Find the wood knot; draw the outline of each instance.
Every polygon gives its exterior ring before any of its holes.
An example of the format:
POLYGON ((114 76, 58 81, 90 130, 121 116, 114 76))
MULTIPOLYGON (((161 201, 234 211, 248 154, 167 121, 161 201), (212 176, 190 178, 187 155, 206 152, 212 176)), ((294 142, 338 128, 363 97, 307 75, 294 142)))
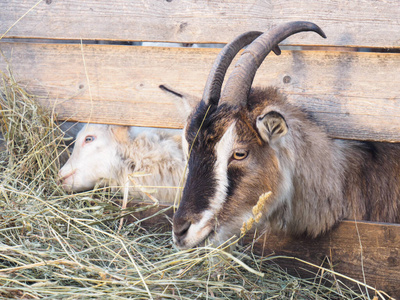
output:
POLYGON ((289 75, 285 75, 283 78, 283 83, 287 84, 291 82, 291 77, 289 75))

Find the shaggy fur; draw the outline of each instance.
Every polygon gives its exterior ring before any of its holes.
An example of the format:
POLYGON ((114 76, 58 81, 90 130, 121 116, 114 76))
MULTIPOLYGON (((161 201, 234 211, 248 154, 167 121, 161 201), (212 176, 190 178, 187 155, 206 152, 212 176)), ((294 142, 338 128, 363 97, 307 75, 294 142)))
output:
POLYGON ((400 223, 400 144, 362 142, 334 139, 329 138, 323 130, 308 118, 308 116, 295 106, 291 105, 273 88, 264 90, 254 90, 248 102, 254 108, 250 113, 252 119, 271 111, 279 112, 287 123, 288 133, 278 141, 270 145, 273 149, 280 166, 280 174, 286 173, 292 185, 292 191, 281 205, 270 214, 268 221, 271 227, 284 229, 291 233, 298 234, 305 233, 314 237, 330 229, 334 224, 343 219, 367 220, 400 223))
POLYGON ((235 234, 239 234, 241 226, 252 214, 252 208, 256 205, 260 195, 271 190, 272 194, 263 208, 263 225, 271 229, 297 235, 307 235, 315 237, 329 230, 338 222, 344 219, 368 220, 387 222, 400 222, 400 144, 349 141, 329 138, 324 130, 310 119, 307 113, 290 103, 273 88, 261 89, 255 88, 251 92, 245 107, 234 106, 225 103, 211 109, 206 117, 202 106, 197 107, 189 118, 186 128, 186 139, 193 148, 189 161, 189 173, 180 206, 174 218, 174 239, 177 246, 183 248, 192 247, 204 241, 204 229, 209 230, 207 235, 218 244, 235 234), (232 157, 228 162, 227 174, 228 184, 225 198, 219 211, 210 216, 217 191, 216 176, 217 146, 230 124, 236 124, 231 137, 234 141, 228 151, 232 157), (205 214, 209 222, 198 232, 202 232, 199 239, 191 228, 203 224, 205 214), (238 150, 242 153, 249 153, 245 159, 234 159, 234 152, 238 150), (203 127, 198 126, 204 120, 203 127))
POLYGON ((84 126, 78 134, 71 157, 59 172, 60 181, 66 191, 81 191, 90 189, 97 185, 109 185, 115 187, 124 187, 127 181, 127 177, 131 179, 129 183, 131 195, 148 199, 147 193, 164 203, 173 203, 179 186, 185 163, 182 152, 180 135, 174 133, 157 130, 143 130, 121 126, 115 126, 95 124, 84 126), (137 183, 142 188, 135 187, 137 183))

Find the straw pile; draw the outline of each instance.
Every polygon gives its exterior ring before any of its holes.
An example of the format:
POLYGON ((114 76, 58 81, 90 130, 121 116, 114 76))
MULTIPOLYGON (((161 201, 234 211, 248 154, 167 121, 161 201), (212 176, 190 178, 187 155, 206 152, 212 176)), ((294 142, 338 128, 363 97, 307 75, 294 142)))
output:
POLYGON ((26 93, 11 77, 4 76, 0 93, 1 119, 1 130, 6 141, 6 149, 1 148, 0 161, 0 298, 40 299, 44 298, 61 299, 196 299, 362 299, 360 295, 335 281, 325 271, 324 276, 329 284, 321 285, 320 275, 312 275, 310 280, 302 280, 291 276, 276 267, 265 259, 239 249, 231 254, 220 249, 202 248, 189 251, 178 251, 172 246, 170 232, 163 233, 157 229, 142 228, 139 222, 127 224, 118 232, 120 209, 115 203, 116 195, 105 189, 71 195, 64 193, 56 183, 60 155, 66 152, 62 133, 55 124, 52 114, 38 107, 33 96, 26 93))

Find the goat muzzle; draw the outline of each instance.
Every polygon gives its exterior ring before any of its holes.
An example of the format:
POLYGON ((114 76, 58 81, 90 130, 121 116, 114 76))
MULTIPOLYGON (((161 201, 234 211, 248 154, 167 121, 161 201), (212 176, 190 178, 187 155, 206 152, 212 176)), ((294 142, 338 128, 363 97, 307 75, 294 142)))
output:
POLYGON ((185 245, 184 241, 187 236, 189 229, 192 224, 191 221, 184 219, 180 219, 174 218, 173 227, 173 238, 174 242, 179 248, 183 248, 185 245))

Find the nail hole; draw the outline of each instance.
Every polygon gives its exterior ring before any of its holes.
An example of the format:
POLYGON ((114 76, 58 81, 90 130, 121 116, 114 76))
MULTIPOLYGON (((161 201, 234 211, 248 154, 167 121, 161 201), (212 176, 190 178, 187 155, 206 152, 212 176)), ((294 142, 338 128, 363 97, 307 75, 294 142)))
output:
POLYGON ((286 84, 291 82, 291 77, 288 75, 287 75, 283 77, 283 83, 285 83, 286 84))

